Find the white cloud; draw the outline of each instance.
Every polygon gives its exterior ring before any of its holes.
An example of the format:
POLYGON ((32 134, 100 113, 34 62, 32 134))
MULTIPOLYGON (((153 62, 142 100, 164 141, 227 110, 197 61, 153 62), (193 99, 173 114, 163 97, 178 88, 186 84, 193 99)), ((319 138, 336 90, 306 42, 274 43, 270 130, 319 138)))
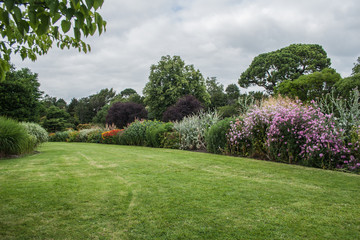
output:
POLYGON ((150 66, 157 63, 163 55, 179 55, 188 64, 192 64, 202 72, 205 77, 216 76, 225 86, 231 83, 236 83, 239 76, 249 65, 254 57, 261 53, 272 51, 296 43, 316 43, 322 45, 332 60, 333 67, 344 76, 349 75, 354 62, 360 54, 358 39, 360 38, 360 5, 354 0, 333 1, 316 0, 294 1, 276 0, 272 1, 260 0, 222 0, 160 0, 148 1, 136 0, 132 1, 106 0, 100 13, 108 23, 107 32, 100 37, 96 36, 88 39, 93 51, 88 54, 79 53, 75 50, 62 51, 54 47, 48 55, 39 57, 38 61, 34 63, 28 61, 22 62, 16 56, 13 61, 17 67, 28 67, 34 72, 38 72, 42 90, 49 94, 69 100, 73 97, 84 97, 99 91, 103 88, 113 88, 119 92, 125 88, 133 88, 140 93, 148 80, 150 66))

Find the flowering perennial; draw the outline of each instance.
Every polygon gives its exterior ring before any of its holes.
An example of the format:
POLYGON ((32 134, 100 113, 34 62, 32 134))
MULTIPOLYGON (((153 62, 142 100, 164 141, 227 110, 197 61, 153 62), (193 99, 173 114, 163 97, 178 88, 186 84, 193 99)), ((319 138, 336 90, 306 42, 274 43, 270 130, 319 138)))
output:
POLYGON ((115 138, 118 134, 119 133, 125 130, 123 129, 116 129, 108 131, 102 133, 101 135, 102 137, 103 143, 110 143, 108 144, 116 143, 116 139, 115 138))
POLYGON ((271 99, 260 107, 255 107, 245 116, 243 121, 239 121, 233 122, 227 135, 230 152, 236 154, 283 162, 296 163, 304 165, 325 168, 346 168, 350 170, 355 170, 360 168, 359 158, 355 156, 358 151, 359 143, 358 139, 352 142, 346 143, 343 130, 337 128, 332 114, 323 114, 320 109, 313 105, 308 106, 304 105, 299 101, 292 101, 288 99, 279 98, 275 101, 271 99))

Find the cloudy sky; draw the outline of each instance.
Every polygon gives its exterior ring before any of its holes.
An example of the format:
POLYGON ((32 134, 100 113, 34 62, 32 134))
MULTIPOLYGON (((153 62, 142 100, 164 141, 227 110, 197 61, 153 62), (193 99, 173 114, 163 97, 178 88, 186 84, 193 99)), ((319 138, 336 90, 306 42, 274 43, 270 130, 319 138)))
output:
POLYGON ((80 53, 76 50, 58 50, 55 45, 47 55, 39 57, 36 62, 24 61, 14 55, 12 61, 17 68, 26 67, 39 74, 40 88, 48 94, 68 101, 73 97, 79 98, 89 96, 104 88, 113 88, 118 92, 131 87, 140 93, 147 82, 151 64, 157 64, 163 55, 178 55, 188 64, 193 64, 205 77, 216 77, 225 87, 229 84, 236 83, 240 75, 250 64, 253 58, 259 54, 276 50, 294 43, 312 43, 322 45, 332 61, 332 66, 344 77, 350 75, 353 64, 360 55, 360 5, 358 0, 305 0, 299 1, 287 0, 132 0, 106 0, 100 12, 107 23, 107 32, 100 36, 91 37, 86 40, 92 47, 92 52, 87 54, 80 53))

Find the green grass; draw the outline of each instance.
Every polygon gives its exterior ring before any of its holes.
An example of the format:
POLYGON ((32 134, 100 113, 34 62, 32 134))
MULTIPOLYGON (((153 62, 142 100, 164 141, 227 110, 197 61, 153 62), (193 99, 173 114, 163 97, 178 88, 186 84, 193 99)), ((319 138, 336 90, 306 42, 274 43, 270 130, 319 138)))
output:
POLYGON ((255 160, 176 150, 110 145, 75 143, 47 143, 40 148, 41 153, 17 159, 0 160, 0 239, 255 239, 360 239, 360 176, 356 175, 255 160))

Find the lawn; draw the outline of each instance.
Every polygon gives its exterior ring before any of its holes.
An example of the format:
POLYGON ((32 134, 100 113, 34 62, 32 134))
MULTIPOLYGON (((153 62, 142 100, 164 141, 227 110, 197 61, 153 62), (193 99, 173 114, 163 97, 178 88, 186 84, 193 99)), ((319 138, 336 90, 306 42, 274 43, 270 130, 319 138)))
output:
POLYGON ((47 143, 39 149, 41 153, 16 159, 0 160, 0 239, 343 239, 360 239, 360 176, 358 175, 249 159, 177 150, 111 145, 76 143, 47 143))

